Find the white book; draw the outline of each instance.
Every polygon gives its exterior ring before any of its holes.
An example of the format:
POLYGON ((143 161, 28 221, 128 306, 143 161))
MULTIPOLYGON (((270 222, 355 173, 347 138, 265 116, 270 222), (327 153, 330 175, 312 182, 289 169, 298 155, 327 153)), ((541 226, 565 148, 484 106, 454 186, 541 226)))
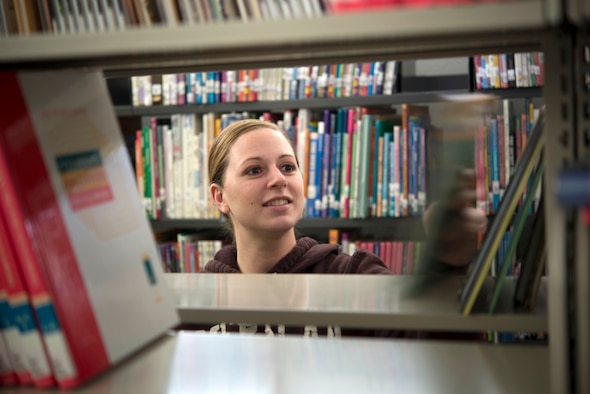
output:
POLYGON ((193 196, 194 192, 194 162, 193 158, 195 153, 194 151, 195 143, 195 124, 196 120, 195 114, 182 114, 182 124, 181 128, 182 132, 183 168, 183 218, 194 218, 194 200, 193 196))
MULTIPOLYGON (((47 293, 42 300, 52 299, 54 308, 54 320, 60 325, 62 334, 48 349, 51 357, 57 357, 56 348, 64 349, 71 357, 71 365, 62 365, 56 378, 61 388, 75 388, 116 364, 165 333, 179 322, 173 297, 166 285, 152 231, 136 188, 134 170, 113 109, 103 74, 99 71, 6 72, 0 73, 0 84, 4 90, 0 105, 7 110, 0 119, 0 153, 4 162, 11 163, 9 171, 2 171, 3 193, 11 196, 12 210, 24 213, 25 221, 13 220, 11 233, 32 251, 27 257, 40 269, 42 282, 47 293)), ((19 247, 19 255, 25 250, 19 247)))
POLYGON ((166 207, 166 218, 175 218, 175 207, 174 188, 173 165, 173 143, 172 130, 170 126, 164 124, 163 129, 163 140, 164 162, 165 195, 166 207))
POLYGON ((183 206, 183 196, 184 194, 183 189, 184 185, 183 181, 184 177, 183 173, 184 169, 182 162, 183 158, 182 128, 182 120, 180 114, 173 114, 171 117, 172 145, 173 156, 172 160, 174 195, 174 218, 183 218, 184 213, 183 206))

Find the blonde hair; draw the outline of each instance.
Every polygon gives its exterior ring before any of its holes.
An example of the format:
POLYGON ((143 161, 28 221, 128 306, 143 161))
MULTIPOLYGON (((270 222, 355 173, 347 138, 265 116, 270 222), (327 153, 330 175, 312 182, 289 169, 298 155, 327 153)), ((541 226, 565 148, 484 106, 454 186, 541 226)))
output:
MULTIPOLYGON (((295 150, 291 141, 285 131, 273 123, 268 122, 255 119, 244 119, 246 120, 235 121, 225 128, 214 141, 209 152, 208 159, 208 172, 209 184, 216 184, 223 188, 224 178, 229 159, 229 151, 238 138, 249 132, 265 128, 275 130, 281 133, 289 143, 295 155, 295 150)), ((233 227, 228 215, 221 213, 226 220, 226 226, 233 238, 233 227)))

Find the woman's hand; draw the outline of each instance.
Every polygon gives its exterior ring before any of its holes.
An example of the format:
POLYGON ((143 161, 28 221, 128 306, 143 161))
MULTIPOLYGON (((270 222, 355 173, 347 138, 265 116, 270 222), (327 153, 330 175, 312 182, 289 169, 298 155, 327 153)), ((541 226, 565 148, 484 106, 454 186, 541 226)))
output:
POLYGON ((469 264, 477 252, 478 246, 478 235, 486 230, 488 221, 485 213, 476 208, 475 172, 471 170, 462 170, 455 196, 448 201, 446 208, 450 214, 449 219, 440 230, 440 234, 434 234, 435 228, 434 218, 441 213, 442 208, 438 202, 432 203, 424 213, 422 217, 426 233, 429 238, 436 237, 436 258, 440 261, 452 266, 461 267, 469 264))

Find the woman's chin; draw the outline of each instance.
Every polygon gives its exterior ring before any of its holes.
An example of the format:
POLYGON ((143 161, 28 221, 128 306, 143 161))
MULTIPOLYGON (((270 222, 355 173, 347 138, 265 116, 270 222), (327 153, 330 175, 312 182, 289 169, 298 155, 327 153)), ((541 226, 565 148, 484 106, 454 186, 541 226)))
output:
POLYGON ((298 221, 293 219, 287 218, 274 219, 269 223, 265 223, 265 227, 268 231, 279 232, 287 232, 293 230, 297 222, 298 221))

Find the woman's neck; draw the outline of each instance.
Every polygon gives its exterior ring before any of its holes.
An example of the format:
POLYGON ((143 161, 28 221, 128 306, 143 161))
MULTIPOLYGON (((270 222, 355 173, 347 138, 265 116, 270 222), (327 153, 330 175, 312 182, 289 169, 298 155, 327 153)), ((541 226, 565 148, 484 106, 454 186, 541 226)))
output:
POLYGON ((268 237, 259 236, 253 237, 236 237, 237 258, 238 264, 242 273, 266 273, 293 249, 296 244, 295 232, 291 231, 280 235, 275 235, 268 237))

